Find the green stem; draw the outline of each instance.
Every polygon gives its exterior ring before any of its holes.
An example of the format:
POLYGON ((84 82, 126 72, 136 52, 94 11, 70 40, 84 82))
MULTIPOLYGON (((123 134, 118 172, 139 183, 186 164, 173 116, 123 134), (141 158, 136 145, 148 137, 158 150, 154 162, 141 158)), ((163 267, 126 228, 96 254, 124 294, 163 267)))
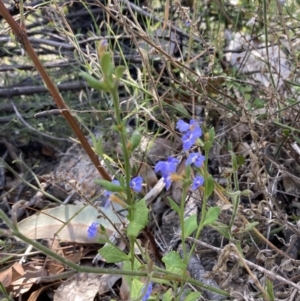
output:
MULTIPOLYGON (((122 144, 125 169, 125 181, 126 187, 127 201, 129 206, 133 206, 133 200, 131 196, 131 192, 129 182, 130 184, 130 167, 129 156, 126 143, 126 137, 125 130, 123 127, 123 123, 121 118, 119 98, 118 92, 116 88, 115 88, 111 90, 111 93, 114 105, 114 109, 116 114, 117 124, 118 122, 117 126, 120 126, 119 133, 120 131, 121 142, 122 144)), ((128 219, 131 220, 131 214, 129 209, 129 214, 128 219)))
MULTIPOLYGON (((205 153, 204 170, 203 175, 204 173, 204 192, 202 205, 201 210, 201 219, 195 235, 195 239, 198 239, 203 228, 203 226, 202 224, 206 217, 206 208, 208 197, 209 197, 207 191, 208 193, 208 183, 207 179, 209 175, 208 174, 208 164, 209 150, 205 149, 205 153)), ((191 257, 194 252, 196 245, 197 244, 193 243, 190 250, 189 254, 189 258, 191 257)))
MULTIPOLYGON (((127 199, 128 209, 128 220, 131 221, 133 220, 133 214, 134 214, 133 210, 134 201, 131 193, 130 184, 130 162, 126 142, 127 135, 126 134, 126 129, 124 129, 124 126, 121 117, 120 109, 119 96, 117 87, 118 83, 116 83, 114 88, 111 90, 112 100, 113 98, 114 108, 115 112, 117 121, 117 126, 119 129, 120 136, 123 150, 123 154, 125 173, 125 182, 127 199)), ((134 239, 130 238, 129 240, 130 244, 130 251, 131 265, 133 271, 134 265, 134 261, 135 257, 134 250, 134 239)))
MULTIPOLYGON (((53 251, 49 249, 43 245, 35 241, 28 238, 18 231, 17 227, 14 225, 2 210, 0 210, 0 217, 12 231, 12 234, 35 248, 50 257, 71 268, 72 268, 78 272, 83 273, 107 274, 116 275, 125 275, 137 277, 147 277, 149 272, 145 271, 141 272, 136 271, 132 271, 112 269, 95 268, 91 267, 82 266, 78 265, 71 261, 59 255, 53 251)), ((222 290, 211 287, 200 282, 192 278, 173 273, 164 270, 160 270, 163 272, 153 272, 153 282, 156 282, 157 278, 159 282, 162 279, 172 281, 177 281, 185 283, 187 282, 202 288, 213 291, 221 295, 226 296, 230 294, 222 290)))
POLYGON ((186 195, 186 187, 184 184, 183 189, 181 202, 180 215, 180 221, 181 231, 182 241, 183 259, 184 262, 187 266, 188 261, 186 260, 188 260, 186 252, 185 237, 185 233, 184 216, 185 205, 186 195))

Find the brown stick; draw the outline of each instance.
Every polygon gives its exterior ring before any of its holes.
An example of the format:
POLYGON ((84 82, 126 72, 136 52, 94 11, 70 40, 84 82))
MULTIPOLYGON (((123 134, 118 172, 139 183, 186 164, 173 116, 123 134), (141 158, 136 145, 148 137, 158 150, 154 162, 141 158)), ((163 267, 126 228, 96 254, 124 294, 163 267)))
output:
POLYGON ((15 35, 18 42, 20 42, 32 60, 36 68, 40 74, 44 81, 56 104, 59 109, 61 109, 61 113, 65 118, 78 138, 86 152, 95 166, 99 172, 103 179, 111 181, 111 178, 100 163, 98 157, 92 149, 87 140, 80 129, 76 121, 71 114, 69 109, 63 100, 56 86, 52 81, 47 72, 43 66, 35 52, 28 39, 26 29, 20 27, 18 23, 12 17, 9 12, 4 5, 1 0, 0 1, 0 13, 10 26, 12 30, 15 35))

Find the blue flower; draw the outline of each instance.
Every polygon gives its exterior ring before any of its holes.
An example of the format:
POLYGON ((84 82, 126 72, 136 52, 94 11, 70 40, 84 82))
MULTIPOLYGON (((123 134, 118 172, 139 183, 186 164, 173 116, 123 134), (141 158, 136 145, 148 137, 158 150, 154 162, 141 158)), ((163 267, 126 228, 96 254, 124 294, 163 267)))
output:
POLYGON ((188 151, 195 143, 198 138, 201 137, 202 133, 201 129, 199 128, 196 129, 192 131, 189 131, 184 134, 182 138, 183 144, 183 149, 186 151, 188 151))
POLYGON ((189 150, 196 141, 196 140, 202 136, 202 131, 199 124, 200 123, 193 119, 188 123, 184 122, 186 121, 180 120, 178 121, 176 127, 181 133, 185 133, 182 138, 183 144, 183 148, 185 151, 189 150))
POLYGON ((180 120, 177 122, 176 129, 177 129, 182 133, 184 133, 188 131, 192 131, 196 130, 200 128, 199 122, 193 119, 191 119, 189 124, 182 120, 180 120))
POLYGON ((204 178, 200 175, 198 175, 194 178, 191 188, 192 190, 196 190, 199 186, 203 186, 204 182, 204 178))
POLYGON ((143 290, 143 295, 145 292, 144 298, 143 296, 142 301, 144 301, 148 300, 151 294, 153 288, 153 284, 151 281, 148 286, 149 287, 144 287, 143 290), (145 290, 145 289, 147 289, 146 293, 145 290))
POLYGON ((163 176, 167 176, 168 174, 176 172, 177 166, 179 164, 179 160, 175 158, 170 157, 166 160, 168 161, 160 161, 156 163, 155 167, 155 171, 156 173, 160 171, 163 176))
MULTIPOLYGON (((107 190, 106 189, 103 193, 104 196, 108 198, 107 199, 104 205, 104 208, 107 209, 109 207, 110 203, 110 197, 112 194, 113 193, 107 190)), ((117 180, 112 180, 112 183, 120 186, 120 182, 117 180)))
POLYGON ((186 166, 194 164, 196 167, 201 168, 205 160, 205 156, 204 156, 199 152, 197 153, 190 153, 187 159, 185 165, 186 163, 186 166))
POLYGON ((89 227, 87 231, 88 233, 88 238, 90 239, 95 237, 98 231, 98 229, 99 223, 95 222, 93 222, 89 227))
POLYGON ((142 189, 143 178, 140 176, 133 178, 130 182, 130 187, 136 192, 140 192, 142 189))

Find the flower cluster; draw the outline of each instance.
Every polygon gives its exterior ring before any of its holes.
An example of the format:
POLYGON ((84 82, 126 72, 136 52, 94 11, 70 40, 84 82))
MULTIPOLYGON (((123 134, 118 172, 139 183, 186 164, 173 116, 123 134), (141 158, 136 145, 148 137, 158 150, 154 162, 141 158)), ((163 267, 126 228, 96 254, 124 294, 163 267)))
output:
MULTIPOLYGON (((183 149, 188 152, 191 148, 202 135, 202 131, 200 127, 200 123, 193 119, 188 123, 182 120, 179 120, 176 125, 176 129, 177 129, 183 134, 182 139, 183 145, 183 149)), ((164 180, 167 190, 171 187, 172 181, 178 180, 182 180, 184 178, 176 173, 177 167, 179 163, 178 159, 172 157, 168 157, 166 161, 160 161, 156 163, 154 172, 155 171, 156 173, 160 172, 164 180)), ((188 166, 195 166, 196 168, 200 168, 204 165, 205 157, 199 152, 194 152, 189 154, 185 164, 188 166)), ((137 193, 141 192, 143 183, 142 177, 138 176, 130 180, 130 187, 133 191, 137 193)), ((105 189, 104 194, 107 198, 107 200, 104 207, 107 209, 111 201, 113 201, 121 204, 124 202, 118 198, 115 193, 105 189)), ((198 187, 203 186, 204 182, 204 178, 198 173, 193 180, 191 187, 192 190, 196 190, 198 187)), ((98 229, 99 223, 93 223, 87 230, 89 239, 96 236, 98 229)), ((116 185, 120 185, 120 182, 117 180, 113 180, 112 183, 116 185)))
MULTIPOLYGON (((183 149, 186 151, 190 150, 190 149, 202 135, 202 131, 198 122, 192 119, 189 123, 184 122, 186 121, 180 120, 178 121, 176 127, 181 133, 183 133, 182 139, 183 145, 183 149)), ((160 172, 163 178, 166 185, 167 191, 171 186, 173 180, 180 179, 180 175, 176 175, 177 164, 178 166, 179 162, 176 158, 169 157, 166 161, 159 161, 155 166, 155 173, 160 172)), ((193 165, 198 168, 202 167, 206 157, 199 152, 194 153, 190 153, 186 161, 186 166, 190 166, 193 165)), ((201 175, 197 175, 194 179, 192 184, 191 189, 195 190, 196 189, 204 184, 204 179, 201 175)))

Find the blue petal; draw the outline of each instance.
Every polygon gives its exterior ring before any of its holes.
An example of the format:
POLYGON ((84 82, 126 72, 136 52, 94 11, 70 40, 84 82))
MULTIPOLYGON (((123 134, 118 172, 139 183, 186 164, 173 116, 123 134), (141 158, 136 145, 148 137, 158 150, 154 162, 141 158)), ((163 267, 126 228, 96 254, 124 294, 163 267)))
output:
POLYGON ((189 130, 190 126, 189 124, 182 120, 180 120, 177 122, 176 129, 177 129, 182 133, 183 133, 189 130))
POLYGON ((204 182, 204 178, 200 175, 197 175, 194 179, 192 184, 191 189, 194 190, 198 188, 199 186, 203 186, 204 182))
POLYGON ((90 239, 95 237, 98 231, 98 229, 97 229, 99 225, 99 223, 95 222, 93 222, 89 227, 87 231, 88 233, 88 238, 90 239))

